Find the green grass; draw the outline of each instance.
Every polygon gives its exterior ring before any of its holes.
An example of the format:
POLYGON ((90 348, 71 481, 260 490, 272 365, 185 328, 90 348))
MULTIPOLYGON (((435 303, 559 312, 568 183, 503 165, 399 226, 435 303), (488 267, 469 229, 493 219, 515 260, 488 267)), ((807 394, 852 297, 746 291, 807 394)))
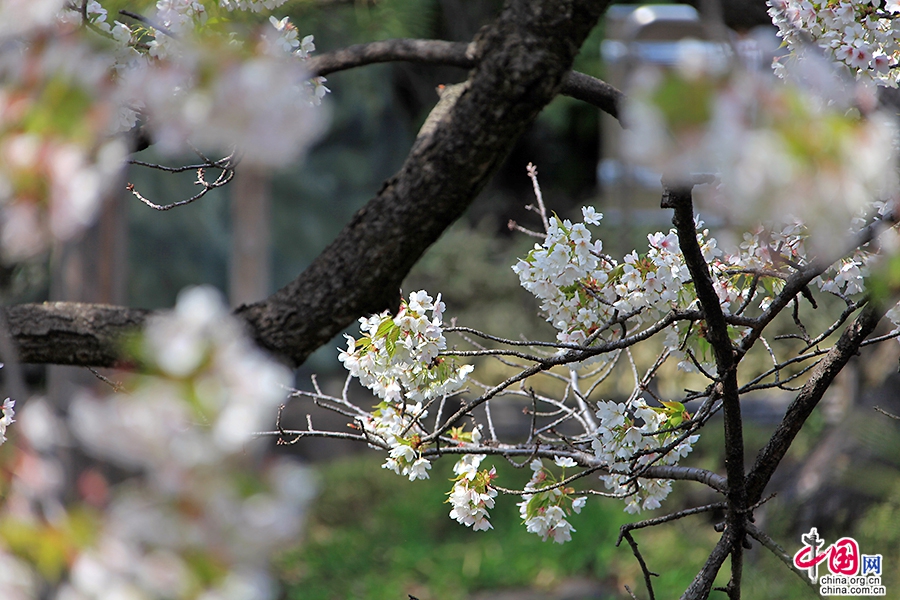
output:
MULTIPOLYGON (((378 467, 378 462, 368 457, 332 463, 322 468, 321 495, 312 516, 304 545, 284 558, 290 598, 306 600, 340 598, 405 598, 408 592, 420 598, 462 599, 471 590, 533 585, 536 581, 546 586, 571 573, 588 573, 601 579, 606 576, 619 525, 625 520, 620 507, 613 503, 591 502, 574 523, 578 531, 573 542, 563 545, 544 543, 536 536, 524 532, 513 497, 501 497, 492 513, 493 532, 474 532, 450 519, 446 493, 450 488, 451 460, 439 461, 433 469, 431 479, 412 483, 378 467)), ((504 485, 525 485, 531 470, 519 470, 497 463, 504 485)))
MULTIPOLYGON (((490 515, 494 530, 476 533, 450 519, 446 495, 450 487, 452 460, 438 461, 428 481, 411 482, 379 467, 377 456, 338 461, 322 466, 320 495, 312 514, 303 545, 283 555, 281 567, 289 598, 299 600, 350 598, 405 599, 409 593, 423 600, 465 598, 471 591, 515 587, 552 588, 562 580, 575 575, 607 582, 612 589, 623 590, 622 583, 640 587, 640 574, 628 546, 615 547, 619 526, 629 520, 620 501, 592 497, 580 515, 574 515, 571 521, 577 530, 571 542, 562 545, 546 542, 524 530, 515 505, 519 498, 502 495, 490 515)), ((674 592, 688 583, 694 573, 684 563, 702 563, 705 555, 700 547, 687 562, 682 554, 664 561, 667 572, 661 590, 674 592)), ((530 469, 516 470, 502 460, 494 462, 504 486, 521 488, 530 477, 530 469)), ((649 537, 636 534, 644 551, 645 541, 659 535, 654 531, 649 537)), ((667 533, 677 545, 680 536, 676 528, 667 533)))
MULTIPOLYGON (((501 495, 490 515, 494 530, 476 533, 449 518, 449 505, 445 503, 453 461, 449 458, 435 463, 428 481, 411 482, 379 467, 381 459, 373 454, 320 465, 320 491, 301 544, 281 557, 279 567, 289 600, 373 599, 406 600, 409 593, 421 600, 453 600, 465 598, 476 591, 528 588, 549 593, 568 577, 591 578, 610 591, 605 598, 628 599, 625 584, 641 598, 648 598, 639 567, 627 543, 614 547, 620 524, 661 515, 715 500, 694 483, 675 483, 673 494, 659 510, 635 517, 625 514, 620 500, 591 497, 582 513, 570 519, 577 531, 564 546, 544 541, 524 530, 515 505, 519 498, 501 495)), ((661 575, 653 583, 657 598, 679 598, 701 567, 719 536, 711 526, 719 516, 708 513, 633 532, 649 568, 661 575)), ((818 597, 769 553, 754 543, 745 563, 743 597, 748 600, 800 600, 818 597)), ((858 536, 863 551, 885 553, 888 590, 897 588, 890 571, 896 563, 898 528, 894 526, 897 502, 871 508, 859 531, 840 533, 858 536)), ((799 538, 783 531, 783 520, 793 509, 774 500, 768 522, 774 536, 791 555, 799 546, 799 538)), ((529 469, 514 469, 502 459, 494 459, 501 486, 521 489, 530 475, 529 469)), ((715 583, 725 585, 729 570, 727 561, 715 583)), ((601 483, 590 476, 581 482, 601 490, 601 483)), ((710 598, 726 598, 716 591, 710 598)))

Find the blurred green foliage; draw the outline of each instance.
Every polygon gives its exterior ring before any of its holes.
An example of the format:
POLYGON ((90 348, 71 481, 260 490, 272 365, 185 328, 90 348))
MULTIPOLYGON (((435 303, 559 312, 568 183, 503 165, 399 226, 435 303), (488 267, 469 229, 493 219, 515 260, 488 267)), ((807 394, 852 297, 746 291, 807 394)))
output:
MULTIPOLYGON (((291 599, 371 598, 403 598, 409 592, 423 600, 464 598, 472 590, 538 585, 549 587, 571 573, 588 573, 600 579, 612 576, 609 572, 618 526, 625 521, 619 507, 613 503, 590 502, 575 522, 578 531, 573 542, 561 546, 544 542, 521 527, 515 497, 500 497, 492 514, 493 531, 475 532, 460 526, 447 516, 450 506, 443 503, 451 486, 451 460, 440 461, 432 470, 431 480, 412 483, 380 468, 378 458, 367 457, 325 464, 321 470, 322 490, 303 547, 284 556, 283 571, 291 599)), ((529 479, 530 469, 514 469, 501 460, 495 463, 506 485, 522 487, 529 479)))
MULTIPOLYGON (((494 530, 476 533, 450 520, 446 496, 451 486, 453 458, 436 461, 429 480, 412 483, 380 467, 381 458, 370 454, 320 464, 320 499, 315 503, 302 544, 282 556, 278 569, 290 600, 326 600, 356 598, 393 600, 411 594, 421 600, 466 598, 475 593, 530 592, 535 597, 551 597, 568 579, 595 581, 591 598, 628 599, 625 584, 640 597, 647 598, 640 569, 628 545, 615 548, 619 525, 717 501, 721 498, 696 483, 678 482, 660 510, 633 516, 625 514, 620 500, 591 497, 581 514, 570 517, 576 532, 569 543, 558 545, 526 532, 518 515, 517 497, 500 495, 490 515, 494 530)), ((694 577, 719 537, 712 527, 724 514, 710 512, 632 533, 649 568, 660 575, 652 580, 657 598, 678 598, 694 577)), ((819 533, 830 543, 843 536, 854 536, 863 553, 884 555, 883 581, 889 591, 900 586, 896 565, 900 559, 900 487, 893 476, 881 501, 859 513, 849 528, 819 523, 819 533)), ((755 540, 745 557, 743 597, 749 600, 793 600, 819 597, 794 573, 755 540)), ((768 501, 755 522, 791 555, 800 548, 800 533, 796 519, 797 504, 777 497, 768 501)), ((723 459, 721 424, 713 421, 685 464, 721 471, 723 459)), ((487 459, 497 467, 499 485, 521 489, 531 474, 527 468, 517 470, 500 457, 487 459)), ((747 429, 748 448, 764 442, 769 431, 751 424, 747 429)), ((591 476, 575 485, 602 490, 602 484, 591 476)), ((715 584, 725 585, 729 571, 727 562, 715 584)), ((803 431, 800 438, 817 438, 816 434, 803 431)))

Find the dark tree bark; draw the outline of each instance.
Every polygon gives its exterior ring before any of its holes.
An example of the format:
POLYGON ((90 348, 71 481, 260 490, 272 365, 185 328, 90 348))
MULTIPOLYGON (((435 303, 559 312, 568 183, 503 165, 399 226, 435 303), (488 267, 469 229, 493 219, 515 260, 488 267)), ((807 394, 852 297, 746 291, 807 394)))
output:
MULTIPOLYGON (((402 168, 351 221, 304 273, 266 300, 237 308, 235 314, 246 321, 256 342, 286 362, 296 366, 361 315, 398 307, 400 283, 422 254, 469 206, 540 111, 568 84, 581 97, 615 110, 621 94, 612 87, 582 75, 569 76, 574 57, 609 2, 585 0, 509 0, 499 17, 468 45, 406 40, 394 45, 398 55, 391 60, 409 60, 420 49, 427 58, 435 54, 451 57, 443 62, 473 64, 466 91, 426 138, 418 140, 402 168)), ((72 306, 58 304, 26 305, 7 309, 14 339, 22 346, 21 361, 105 367, 113 364, 120 349, 116 340, 123 331, 140 327, 148 313, 127 308, 72 306)), ((347 67, 372 61, 372 57, 383 55, 391 44, 376 43, 367 50, 349 49, 321 59, 319 72, 334 71, 343 60, 347 67)))
POLYGON ((18 347, 19 361, 26 363, 59 364, 108 367, 118 365, 123 353, 122 342, 127 335, 140 329, 152 311, 99 304, 68 302, 50 302, 41 304, 24 304, 6 308, 5 312, 10 334, 18 347))

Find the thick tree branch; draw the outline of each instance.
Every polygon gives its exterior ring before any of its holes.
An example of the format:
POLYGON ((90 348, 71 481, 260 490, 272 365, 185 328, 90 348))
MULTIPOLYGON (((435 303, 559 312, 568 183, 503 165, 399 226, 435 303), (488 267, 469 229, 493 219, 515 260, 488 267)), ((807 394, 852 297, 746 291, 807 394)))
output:
POLYGON ((311 75, 320 76, 371 64, 402 61, 429 64, 435 64, 468 68, 474 67, 476 63, 475 53, 476 48, 474 43, 454 42, 440 40, 392 39, 359 44, 310 57, 305 64, 311 75))
POLYGON ((64 302, 16 305, 3 309, 9 325, 9 332, 18 345, 19 360, 24 363, 39 363, 107 367, 116 365, 121 359, 123 337, 140 330, 152 311, 107 305, 64 302))
MULTIPOLYGON (((309 59, 306 65, 312 75, 324 75, 371 64, 401 61, 471 68, 477 64, 475 43, 453 42, 439 40, 393 39, 360 44, 318 55, 309 59)), ((613 86, 601 80, 583 73, 572 71, 564 79, 560 93, 591 104, 618 119, 620 107, 625 95, 613 86)))
POLYGON ((264 301, 239 308, 236 313, 248 321, 260 344, 295 365, 361 315, 399 307, 399 285, 414 263, 448 226, 460 216, 498 168, 518 138, 547 103, 556 96, 578 50, 608 3, 585 0, 556 0, 552 2, 510 1, 496 21, 480 33, 471 47, 477 63, 469 78, 469 87, 425 139, 419 139, 400 171, 387 182, 379 194, 358 212, 339 235, 302 275, 264 301))

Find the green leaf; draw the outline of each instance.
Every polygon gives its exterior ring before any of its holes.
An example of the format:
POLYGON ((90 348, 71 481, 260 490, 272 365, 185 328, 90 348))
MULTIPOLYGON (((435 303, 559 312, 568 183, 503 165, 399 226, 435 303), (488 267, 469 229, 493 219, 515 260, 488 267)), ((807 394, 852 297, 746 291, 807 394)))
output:
POLYGON ((387 351, 390 358, 394 358, 393 357, 396 351, 396 345, 400 335, 400 327, 395 327, 386 334, 385 339, 385 347, 387 351))
POLYGON ((378 327, 374 336, 372 337, 376 338, 385 337, 392 329, 396 327, 395 323, 391 317, 385 317, 381 322, 378 327))
POLYGON ((679 413, 684 411, 684 406, 682 403, 675 401, 660 401, 664 406, 672 412, 677 412, 679 413))

